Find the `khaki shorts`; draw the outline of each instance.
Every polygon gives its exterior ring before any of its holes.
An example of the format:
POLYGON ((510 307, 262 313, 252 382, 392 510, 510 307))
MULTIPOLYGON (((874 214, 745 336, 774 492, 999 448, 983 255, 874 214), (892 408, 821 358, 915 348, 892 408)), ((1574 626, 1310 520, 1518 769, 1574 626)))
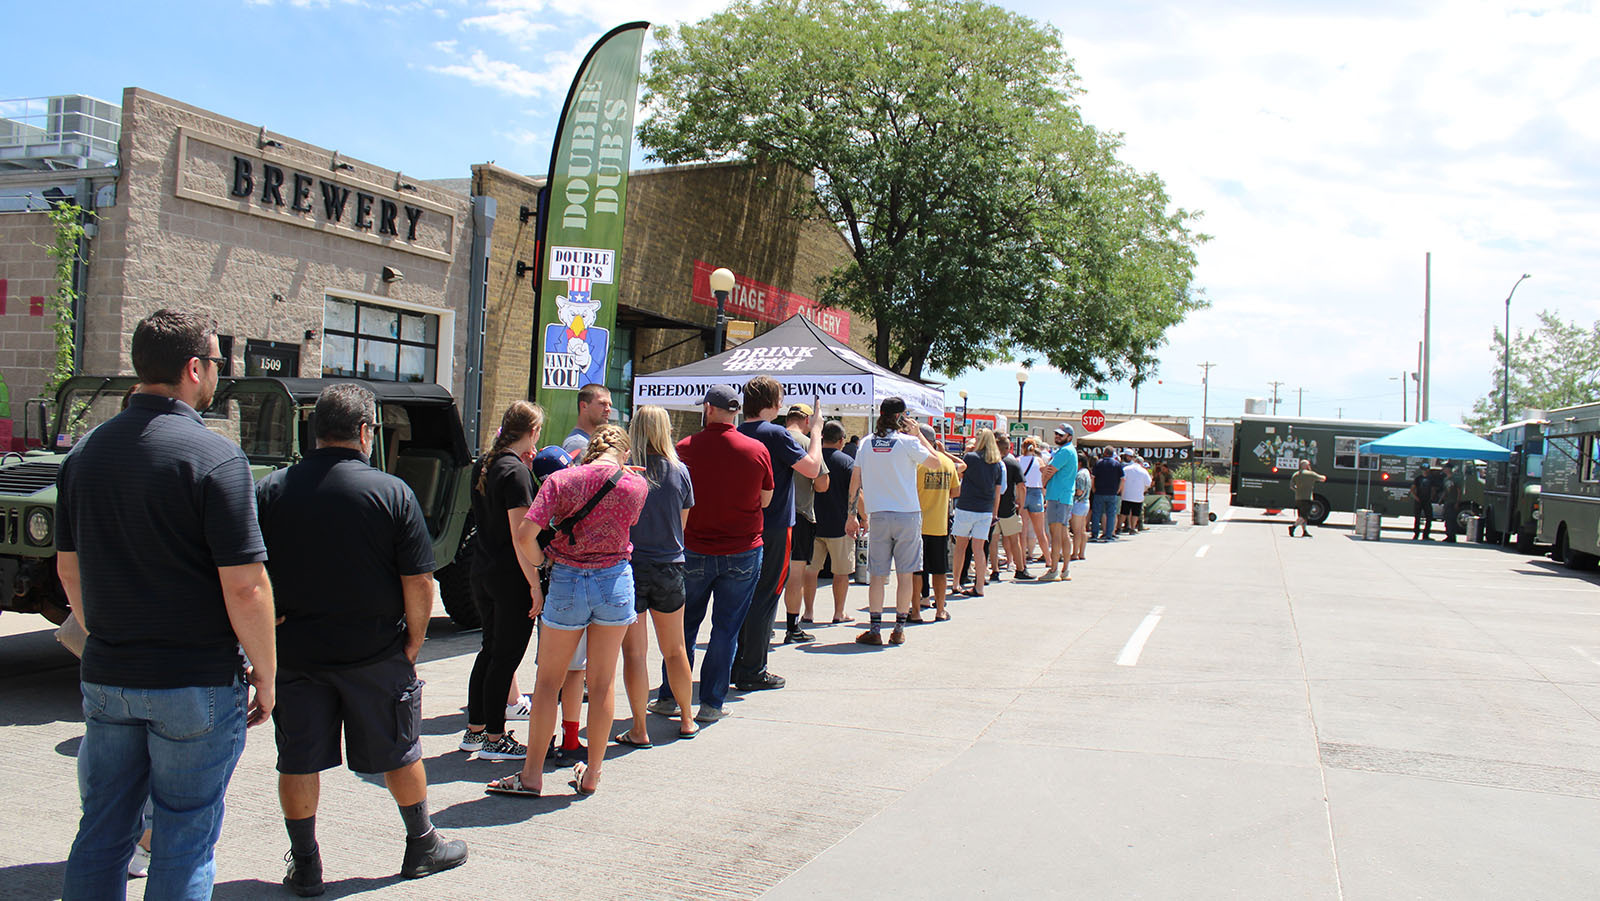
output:
POLYGON ((813 550, 808 568, 819 571, 823 568, 824 561, 831 556, 832 560, 830 571, 843 576, 847 576, 855 571, 856 565, 854 540, 846 536, 824 538, 815 536, 813 550))
POLYGON ((997 520, 997 530, 1002 538, 1018 535, 1022 532, 1023 526, 1021 516, 1015 514, 1009 517, 1002 517, 997 520))

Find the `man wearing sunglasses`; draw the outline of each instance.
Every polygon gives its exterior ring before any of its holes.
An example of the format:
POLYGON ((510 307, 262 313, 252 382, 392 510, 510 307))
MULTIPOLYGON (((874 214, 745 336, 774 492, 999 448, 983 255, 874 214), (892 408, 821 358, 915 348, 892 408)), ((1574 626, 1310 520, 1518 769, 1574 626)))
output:
POLYGON ((154 846, 146 897, 209 897, 215 872, 214 848, 222 827, 224 795, 244 745, 246 726, 266 722, 275 704, 276 659, 272 593, 264 565, 267 554, 257 521, 254 487, 246 457, 236 444, 206 429, 199 416, 215 395, 222 359, 214 327, 195 314, 163 309, 137 323, 130 353, 141 386, 126 410, 81 439, 62 463, 58 478, 57 538, 58 572, 75 617, 88 633, 80 668, 86 731, 77 756, 82 815, 64 879, 64 899, 122 897, 146 797, 153 801, 154 846))

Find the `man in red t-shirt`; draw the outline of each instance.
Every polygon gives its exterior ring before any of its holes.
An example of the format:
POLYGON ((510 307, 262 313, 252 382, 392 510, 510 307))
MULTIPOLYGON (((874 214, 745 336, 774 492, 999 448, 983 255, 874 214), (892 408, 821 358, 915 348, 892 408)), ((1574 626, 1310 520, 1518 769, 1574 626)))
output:
MULTIPOLYGON (((684 532, 685 555, 684 572, 685 587, 684 628, 691 666, 699 628, 710 606, 712 624, 700 678, 700 706, 695 719, 705 724, 722 718, 739 631, 749 608, 761 567, 764 509, 772 500, 774 484, 770 455, 763 443, 738 432, 733 425, 742 401, 739 392, 729 385, 713 385, 702 400, 705 429, 678 442, 677 454, 689 472, 696 503, 690 509, 684 532)), ((677 717, 679 708, 664 674, 657 700, 648 705, 651 712, 677 717)))

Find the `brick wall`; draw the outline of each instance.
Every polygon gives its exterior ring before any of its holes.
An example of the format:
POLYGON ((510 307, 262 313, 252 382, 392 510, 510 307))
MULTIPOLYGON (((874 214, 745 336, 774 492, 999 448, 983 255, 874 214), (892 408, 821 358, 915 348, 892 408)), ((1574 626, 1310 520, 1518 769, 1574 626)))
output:
MULTIPOLYGON (((531 267, 535 265, 536 219, 531 217, 525 224, 518 220, 521 205, 536 211, 538 189, 544 179, 535 180, 488 164, 472 166, 473 194, 496 198, 497 211, 490 243, 485 326, 485 342, 479 447, 489 447, 505 410, 516 400, 527 398, 532 336, 536 315, 534 273, 516 277, 516 264, 519 260, 531 267)), ((559 435, 545 443, 559 443, 559 435)))
MULTIPOLYGON (((24 402, 39 395, 56 358, 52 326, 55 320, 45 303, 56 290, 55 263, 44 248, 54 244, 54 228, 43 212, 0 212, 0 296, 4 302, 0 315, 0 375, 5 381, 9 398, 9 429, 0 424, 0 451, 11 449, 9 435, 23 436, 24 402)), ((32 437, 39 437, 36 425, 32 437)))

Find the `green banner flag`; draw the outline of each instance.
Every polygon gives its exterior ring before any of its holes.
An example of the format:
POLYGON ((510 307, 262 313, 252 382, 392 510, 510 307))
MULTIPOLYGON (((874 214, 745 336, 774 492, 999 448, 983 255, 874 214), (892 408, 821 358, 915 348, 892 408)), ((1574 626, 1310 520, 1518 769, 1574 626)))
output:
POLYGON ((590 383, 605 384, 619 293, 628 172, 630 167, 643 39, 649 22, 632 22, 612 30, 592 47, 570 89, 554 146, 543 213, 538 323, 529 392, 547 411, 541 444, 559 444, 575 423, 577 390, 590 383))

